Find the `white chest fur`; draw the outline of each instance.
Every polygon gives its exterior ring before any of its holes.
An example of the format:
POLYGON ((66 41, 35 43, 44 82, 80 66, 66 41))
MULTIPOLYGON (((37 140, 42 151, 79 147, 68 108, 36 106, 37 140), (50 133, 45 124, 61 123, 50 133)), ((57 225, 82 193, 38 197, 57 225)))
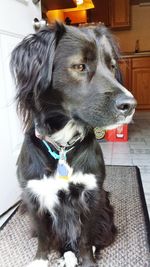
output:
POLYGON ((33 196, 33 197, 37 199, 40 205, 40 210, 49 210, 50 213, 54 216, 55 216, 54 211, 55 206, 60 204, 59 203, 59 199, 57 194, 59 190, 62 190, 69 191, 69 183, 73 183, 74 185, 78 184, 82 184, 86 187, 85 188, 82 193, 81 197, 83 200, 85 190, 91 190, 97 188, 96 177, 92 174, 83 174, 82 172, 78 172, 78 173, 73 174, 69 180, 70 181, 68 181, 54 177, 48 177, 44 176, 43 179, 39 180, 33 179, 35 180, 30 180, 27 185, 27 188, 29 191, 33 196))

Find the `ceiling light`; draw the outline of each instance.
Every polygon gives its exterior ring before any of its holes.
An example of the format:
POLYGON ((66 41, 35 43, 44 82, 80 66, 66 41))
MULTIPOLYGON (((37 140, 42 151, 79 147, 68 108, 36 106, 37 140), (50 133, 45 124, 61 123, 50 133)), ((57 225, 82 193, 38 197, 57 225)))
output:
POLYGON ((77 5, 79 5, 83 4, 84 1, 82 0, 76 0, 77 5))

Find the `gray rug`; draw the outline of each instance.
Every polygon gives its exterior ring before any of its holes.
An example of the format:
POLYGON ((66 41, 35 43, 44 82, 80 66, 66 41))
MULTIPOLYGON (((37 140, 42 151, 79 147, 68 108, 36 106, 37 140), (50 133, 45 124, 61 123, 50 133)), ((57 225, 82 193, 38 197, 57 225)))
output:
MULTIPOLYGON (((101 258, 99 262, 99 267, 150 267, 149 240, 149 222, 143 194, 139 171, 136 167, 108 166, 107 169, 107 178, 105 182, 105 189, 111 192, 111 201, 115 209, 115 222, 118 228, 118 235, 116 241, 110 246, 102 251, 101 252, 101 258)), ((22 216, 18 210, 1 231, 0 236, 0 267, 23 267, 34 258, 35 252, 36 252, 37 242, 36 238, 31 238, 29 220, 27 214, 22 216)), ((49 266, 56 267, 57 265, 57 256, 53 253, 50 255, 49 266)))

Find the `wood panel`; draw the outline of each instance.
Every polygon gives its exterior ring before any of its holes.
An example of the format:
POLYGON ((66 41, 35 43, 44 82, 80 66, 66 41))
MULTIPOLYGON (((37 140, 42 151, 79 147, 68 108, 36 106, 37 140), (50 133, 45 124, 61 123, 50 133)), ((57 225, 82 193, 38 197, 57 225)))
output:
POLYGON ((111 25, 110 24, 109 19, 109 0, 93 0, 93 5, 94 3, 95 8, 90 10, 87 10, 88 20, 90 22, 102 22, 107 26, 111 25))
POLYGON ((132 68, 150 68, 150 57, 143 57, 139 58, 134 58, 132 61, 132 68))
POLYGON ((112 29, 129 29, 130 27, 130 0, 110 0, 110 6, 109 10, 110 16, 109 14, 110 24, 112 29))
POLYGON ((50 0, 51 1, 47 0, 41 0, 41 3, 43 7, 47 10, 56 10, 60 9, 73 8, 77 6, 75 2, 76 1, 71 0, 67 1, 69 0, 52 0, 54 1, 50 0))
POLYGON ((150 109, 150 68, 137 68, 132 70, 132 87, 133 93, 137 101, 138 105, 138 109, 150 109))
POLYGON ((104 22, 105 25, 108 26, 114 30, 118 30, 129 29, 130 27, 130 0, 93 0, 93 1, 95 8, 88 11, 88 21, 91 22, 104 22))
POLYGON ((136 98, 138 105, 137 104, 137 109, 141 109, 143 110, 150 109, 150 57, 148 56, 146 57, 137 57, 139 58, 134 57, 128 58, 124 58, 119 61, 119 65, 122 73, 124 86, 130 91, 131 91, 135 98, 136 98))
POLYGON ((132 91, 131 82, 131 60, 130 58, 128 59, 123 59, 119 61, 119 66, 122 74, 123 84, 128 90, 132 91))

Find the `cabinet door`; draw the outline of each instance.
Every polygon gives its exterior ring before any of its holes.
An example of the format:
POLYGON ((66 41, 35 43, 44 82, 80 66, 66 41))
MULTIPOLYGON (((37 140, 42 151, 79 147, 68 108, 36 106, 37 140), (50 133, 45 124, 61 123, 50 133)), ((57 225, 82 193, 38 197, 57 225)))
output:
POLYGON ((110 14, 109 18, 110 20, 110 25, 112 29, 129 29, 130 27, 130 0, 110 0, 110 6, 109 11, 110 9, 110 14))
POLYGON ((140 58, 133 58, 132 61, 132 90, 134 95, 136 99, 138 104, 137 108, 140 109, 150 109, 150 57, 142 57, 140 58))
POLYGON ((140 109, 150 109, 150 68, 139 68, 137 69, 133 69, 132 72, 132 85, 133 93, 136 99, 138 104, 137 108, 140 109))
POLYGON ((95 8, 93 9, 87 10, 88 21, 91 22, 101 22, 105 24, 107 26, 109 26, 109 0, 93 0, 93 1, 95 8))
POLYGON ((128 90, 132 91, 131 86, 131 60, 130 58, 128 59, 123 59, 119 61, 119 66, 122 74, 123 84, 128 90))

